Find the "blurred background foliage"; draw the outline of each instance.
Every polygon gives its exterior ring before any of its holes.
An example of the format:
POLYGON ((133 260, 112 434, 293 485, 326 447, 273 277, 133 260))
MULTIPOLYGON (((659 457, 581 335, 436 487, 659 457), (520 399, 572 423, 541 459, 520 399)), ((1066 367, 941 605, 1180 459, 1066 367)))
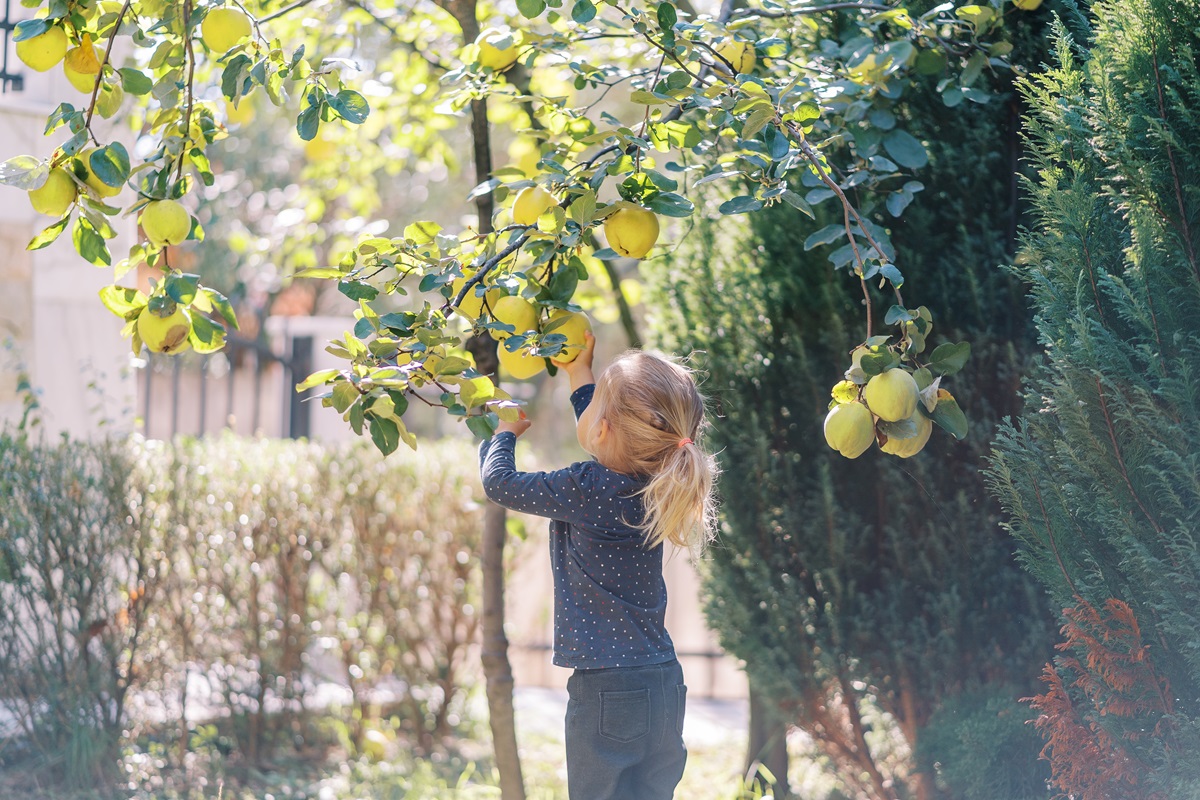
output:
POLYGON ((0 523, 6 572, 0 586, 0 700, 6 736, 0 737, 0 765, 23 767, 6 773, 7 791, 30 791, 47 784, 65 789, 121 783, 142 754, 155 753, 160 767, 133 788, 155 797, 170 790, 182 796, 215 796, 217 775, 192 763, 211 748, 229 756, 227 768, 240 771, 340 744, 349 754, 380 753, 400 736, 414 755, 445 753, 448 737, 465 729, 468 693, 478 680, 478 542, 481 512, 473 449, 464 441, 430 445, 418 456, 383 458, 365 442, 333 448, 305 442, 220 437, 175 442, 89 443, 65 440, 41 446, 8 434, 0 439, 0 475, 23 477, 7 486, 0 523), (330 694, 333 683, 349 688, 330 694))

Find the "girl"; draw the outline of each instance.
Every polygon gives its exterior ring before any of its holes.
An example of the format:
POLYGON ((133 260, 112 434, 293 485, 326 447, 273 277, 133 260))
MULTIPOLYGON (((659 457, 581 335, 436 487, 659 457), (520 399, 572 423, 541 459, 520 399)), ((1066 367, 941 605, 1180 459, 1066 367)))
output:
POLYGON ((630 351, 614 361, 596 382, 592 370, 595 339, 588 333, 583 351, 571 363, 554 362, 569 375, 579 443, 595 459, 552 472, 519 472, 514 465, 515 440, 532 424, 527 419, 499 425, 496 435, 481 446, 481 475, 486 496, 506 508, 551 518, 550 544, 555 596, 554 664, 575 669, 568 681, 569 700, 566 717, 566 757, 570 800, 670 800, 687 758, 682 736, 686 689, 664 621, 667 598, 662 566, 664 541, 698 552, 710 537, 715 525, 713 486, 717 471, 715 460, 696 444, 704 423, 704 402, 688 369, 650 352, 630 351))

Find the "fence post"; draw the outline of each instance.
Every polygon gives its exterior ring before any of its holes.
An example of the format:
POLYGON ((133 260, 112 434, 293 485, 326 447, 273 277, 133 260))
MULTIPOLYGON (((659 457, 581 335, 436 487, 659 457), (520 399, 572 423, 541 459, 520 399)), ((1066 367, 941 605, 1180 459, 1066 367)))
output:
POLYGON ((284 386, 285 395, 288 399, 288 434, 290 438, 310 437, 310 405, 305 401, 313 390, 301 394, 293 390, 294 385, 312 373, 313 357, 313 336, 298 336, 291 339, 291 356, 285 367, 286 380, 284 386))

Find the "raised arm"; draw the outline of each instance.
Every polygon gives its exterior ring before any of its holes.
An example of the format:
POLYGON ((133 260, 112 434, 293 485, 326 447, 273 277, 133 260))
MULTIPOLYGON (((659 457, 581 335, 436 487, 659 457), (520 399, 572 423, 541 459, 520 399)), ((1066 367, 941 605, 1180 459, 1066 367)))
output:
POLYGON ((514 452, 516 436, 512 431, 501 431, 480 446, 481 478, 485 495, 494 502, 511 510, 571 522, 582 519, 586 510, 589 463, 578 463, 564 469, 550 472, 523 472, 516 469, 514 452))

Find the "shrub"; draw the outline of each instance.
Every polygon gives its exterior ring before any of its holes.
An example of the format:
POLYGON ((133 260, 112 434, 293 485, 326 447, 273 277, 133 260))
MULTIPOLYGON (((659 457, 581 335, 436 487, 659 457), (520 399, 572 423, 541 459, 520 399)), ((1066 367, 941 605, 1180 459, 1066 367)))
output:
POLYGON ((157 551, 139 513, 128 504, 131 463, 127 450, 113 443, 86 443, 65 439, 52 444, 31 444, 27 439, 0 431, 0 559, 6 567, 0 574, 0 706, 14 721, 26 752, 43 773, 77 787, 113 780, 129 695, 145 666, 148 603, 161 573, 162 553, 157 551))
POLYGON ((478 542, 482 513, 474 453, 467 441, 424 445, 420 454, 398 453, 385 460, 366 442, 328 448, 307 442, 241 439, 230 435, 199 441, 32 445, 11 435, 0 437, 0 705, 18 720, 23 751, 9 750, 10 759, 36 752, 36 767, 70 766, 69 776, 77 785, 114 776, 133 697, 162 718, 180 721, 175 732, 143 742, 145 750, 182 763, 197 741, 200 721, 186 714, 199 700, 209 716, 226 717, 220 739, 251 762, 267 759, 278 746, 303 744, 314 736, 313 716, 328 713, 313 691, 318 681, 347 681, 351 711, 328 716, 353 719, 349 744, 359 745, 366 727, 380 727, 379 717, 390 717, 429 751, 460 721, 462 700, 473 681, 478 632, 478 542), (192 697, 199 676, 213 689, 208 697, 192 697))

